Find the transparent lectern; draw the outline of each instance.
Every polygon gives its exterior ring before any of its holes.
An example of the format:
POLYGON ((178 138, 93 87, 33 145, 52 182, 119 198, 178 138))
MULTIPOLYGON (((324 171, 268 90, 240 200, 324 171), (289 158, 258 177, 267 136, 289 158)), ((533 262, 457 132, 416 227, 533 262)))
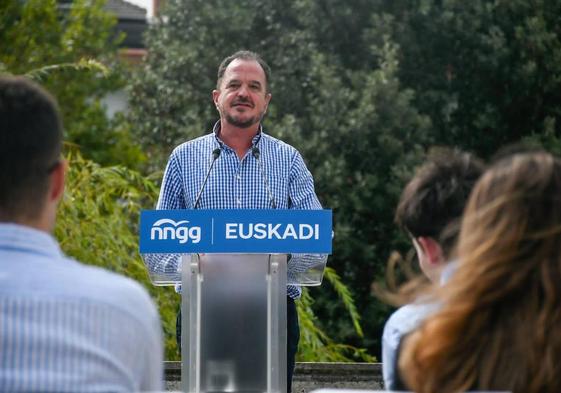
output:
POLYGON ((195 254, 145 254, 144 258, 148 266, 163 266, 161 260, 181 266, 181 274, 149 271, 153 285, 175 285, 182 282, 182 390, 191 393, 231 392, 253 392, 282 393, 286 391, 286 286, 292 284, 312 286, 321 284, 327 256, 322 254, 293 254, 287 264, 288 255, 284 254, 228 254, 199 253, 195 254))
POLYGON ((237 392, 282 393, 286 392, 287 361, 286 356, 286 305, 287 285, 320 285, 327 259, 327 254, 234 253, 215 253, 167 254, 161 253, 144 253, 143 257, 154 285, 182 285, 182 391, 192 393, 237 392))
POLYGON ((253 392, 282 393, 286 391, 286 286, 290 284, 305 285, 321 285, 327 255, 317 254, 293 254, 287 264, 287 254, 225 254, 199 253, 190 255, 168 254, 149 254, 143 255, 148 266, 162 266, 161 259, 173 264, 174 257, 183 274, 148 271, 155 285, 172 285, 182 283, 182 391, 193 393, 230 392, 253 392))

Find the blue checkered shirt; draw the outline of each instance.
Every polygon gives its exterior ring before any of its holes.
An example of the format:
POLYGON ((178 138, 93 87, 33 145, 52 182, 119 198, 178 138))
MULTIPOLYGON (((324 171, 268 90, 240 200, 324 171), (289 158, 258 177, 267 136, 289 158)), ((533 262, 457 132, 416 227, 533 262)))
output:
MULTIPOLYGON (((220 123, 216 122, 212 133, 184 143, 173 151, 166 168, 156 209, 192 209, 207 172, 212 162, 214 149, 221 148, 221 153, 215 162, 201 196, 197 209, 269 209, 273 207, 271 199, 264 180, 265 175, 277 209, 322 209, 321 205, 315 193, 312 175, 307 168, 300 153, 293 147, 264 133, 261 128, 252 141, 252 146, 241 160, 235 151, 219 139, 220 123), (259 148, 262 171, 251 150, 254 146, 259 148)), ((153 271, 178 272, 178 257, 167 259, 153 259, 159 266, 149 266, 153 271)), ((288 274, 295 270, 301 269, 307 257, 294 255, 288 265, 288 274)), ((298 298, 302 292, 298 286, 289 285, 286 290, 289 297, 298 298)))

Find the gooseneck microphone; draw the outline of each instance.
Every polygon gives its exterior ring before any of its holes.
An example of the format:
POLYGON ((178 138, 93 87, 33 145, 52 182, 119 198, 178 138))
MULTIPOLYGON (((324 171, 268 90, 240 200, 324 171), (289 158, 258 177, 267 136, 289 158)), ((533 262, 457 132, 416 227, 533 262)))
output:
POLYGON ((216 148, 212 153, 212 159, 211 164, 206 174, 202 185, 196 197, 193 209, 197 209, 202 193, 204 189, 215 162, 220 155, 221 154, 221 150, 220 148, 216 148))
POLYGON ((267 177, 260 160, 260 151, 258 147, 254 146, 252 149, 252 154, 253 156, 256 160, 264 182, 266 190, 268 194, 271 205, 273 209, 276 209, 276 202, 269 186, 268 183, 267 177))

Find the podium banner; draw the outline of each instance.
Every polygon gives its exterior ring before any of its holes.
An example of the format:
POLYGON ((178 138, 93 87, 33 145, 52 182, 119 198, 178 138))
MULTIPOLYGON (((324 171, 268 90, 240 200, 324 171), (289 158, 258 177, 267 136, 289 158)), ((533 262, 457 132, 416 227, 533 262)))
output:
POLYGON ((141 212, 140 223, 140 253, 209 253, 313 253, 330 254, 332 250, 332 210, 310 210, 276 209, 272 210, 258 209, 229 209, 227 210, 146 210, 141 212))

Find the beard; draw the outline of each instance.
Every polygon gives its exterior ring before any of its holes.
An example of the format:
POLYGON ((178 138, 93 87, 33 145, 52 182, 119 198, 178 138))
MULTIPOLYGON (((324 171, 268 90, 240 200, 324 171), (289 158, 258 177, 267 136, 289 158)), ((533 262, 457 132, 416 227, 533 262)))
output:
POLYGON ((236 116, 232 116, 231 114, 227 113, 223 114, 227 122, 233 126, 240 128, 248 128, 260 122, 263 118, 265 113, 264 112, 257 116, 252 117, 242 120, 236 116))

